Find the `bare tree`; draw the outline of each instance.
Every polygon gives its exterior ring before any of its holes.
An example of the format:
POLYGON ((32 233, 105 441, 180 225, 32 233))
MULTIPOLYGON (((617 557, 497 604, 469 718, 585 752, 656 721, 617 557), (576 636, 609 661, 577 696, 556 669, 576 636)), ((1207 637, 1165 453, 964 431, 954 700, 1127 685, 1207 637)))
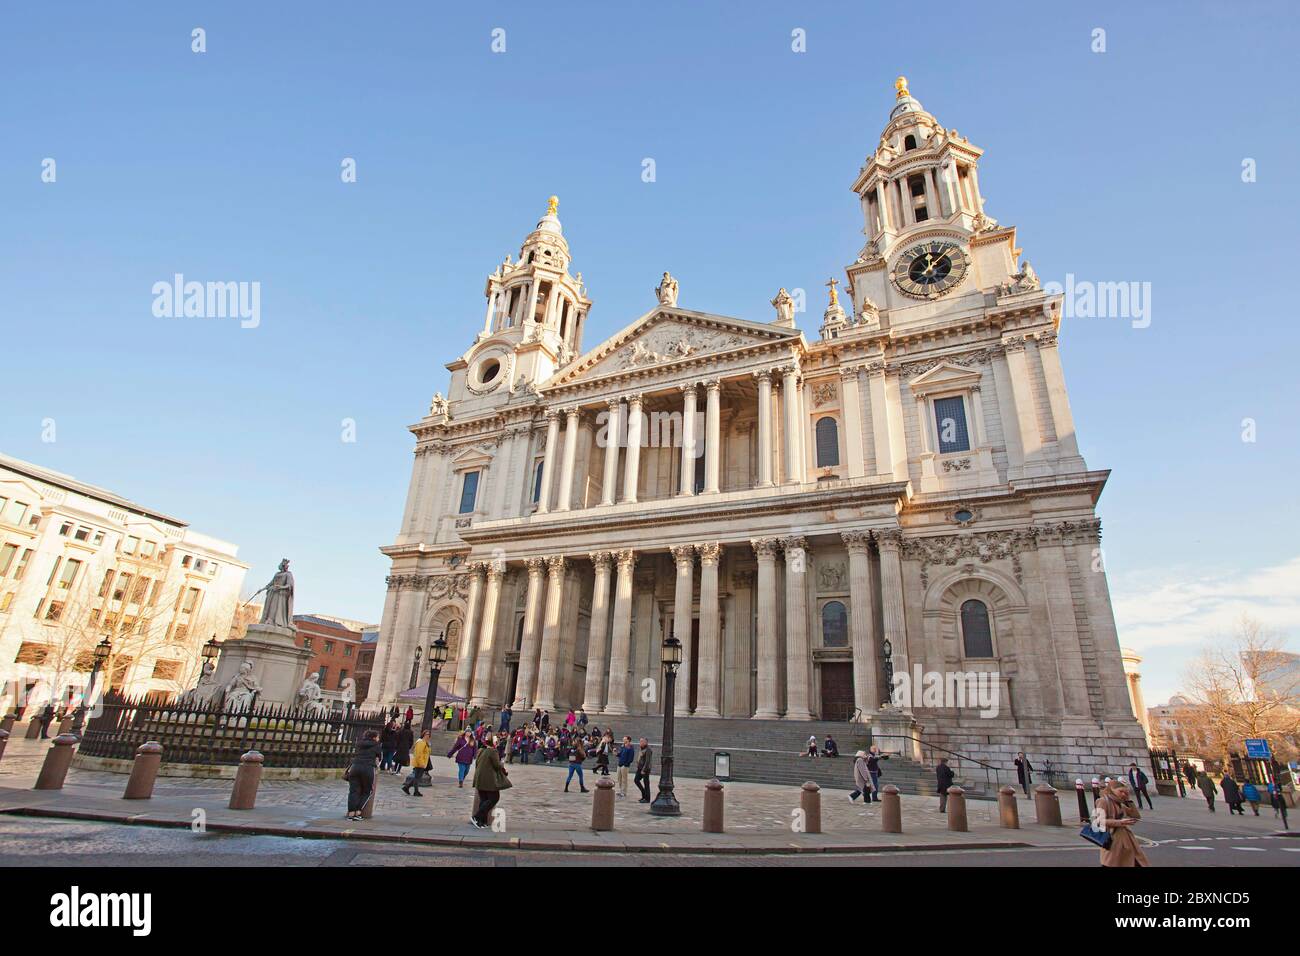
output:
POLYGON ((1286 640, 1248 615, 1243 615, 1232 632, 1206 647, 1185 674, 1186 695, 1194 705, 1182 718, 1189 730, 1204 737, 1215 753, 1205 754, 1227 762, 1232 753, 1241 753, 1245 738, 1263 738, 1269 740, 1277 760, 1295 759, 1300 749, 1300 659, 1286 651, 1286 640))

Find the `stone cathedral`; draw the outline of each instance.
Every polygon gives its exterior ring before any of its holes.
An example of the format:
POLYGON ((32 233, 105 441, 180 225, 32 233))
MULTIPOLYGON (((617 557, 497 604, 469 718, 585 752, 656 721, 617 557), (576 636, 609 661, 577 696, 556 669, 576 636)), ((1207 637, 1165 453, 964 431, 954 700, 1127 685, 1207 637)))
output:
POLYGON ((392 561, 368 706, 387 705, 428 675, 417 663, 441 634, 452 647, 442 686, 487 709, 511 702, 515 710, 585 708, 589 715, 656 714, 662 641, 674 634, 685 646, 675 709, 682 716, 802 720, 901 715, 929 742, 1004 765, 1021 748, 1066 769, 1124 762, 1146 750, 1131 708, 1100 549, 1095 505, 1108 477, 1081 458, 1059 354, 1060 297, 1046 294, 1017 244, 1016 230, 988 216, 978 181, 982 149, 926 112, 902 79, 878 146, 853 179, 867 238, 840 282, 833 279, 816 339, 795 325, 796 299, 781 288, 769 316, 743 320, 689 308, 669 272, 658 280, 653 307, 607 340, 584 350, 583 333, 592 304, 561 228, 556 197, 520 249, 486 277, 483 325, 464 354, 449 363, 450 387, 411 429, 417 441, 405 511, 396 542, 381 549, 392 561), (979 676, 997 691, 995 714, 962 700, 918 693, 925 674, 979 676), (893 696, 890 675, 915 678, 910 696, 893 696))

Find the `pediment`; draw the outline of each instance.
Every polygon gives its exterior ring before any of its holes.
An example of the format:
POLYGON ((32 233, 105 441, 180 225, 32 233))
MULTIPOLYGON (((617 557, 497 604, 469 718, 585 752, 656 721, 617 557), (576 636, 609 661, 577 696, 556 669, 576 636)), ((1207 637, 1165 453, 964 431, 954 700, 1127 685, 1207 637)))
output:
POLYGON ((641 369, 670 366, 706 355, 715 355, 743 349, 797 341, 801 335, 797 329, 750 322, 732 318, 665 307, 652 311, 570 364, 546 385, 560 385, 641 369))
POLYGON ((909 386, 917 396, 951 389, 969 388, 979 384, 982 372, 950 362, 941 362, 933 368, 909 381, 909 386))
POLYGON ((452 459, 451 464, 452 471, 457 471, 488 466, 492 461, 494 456, 488 451, 481 447, 471 447, 461 452, 452 459))

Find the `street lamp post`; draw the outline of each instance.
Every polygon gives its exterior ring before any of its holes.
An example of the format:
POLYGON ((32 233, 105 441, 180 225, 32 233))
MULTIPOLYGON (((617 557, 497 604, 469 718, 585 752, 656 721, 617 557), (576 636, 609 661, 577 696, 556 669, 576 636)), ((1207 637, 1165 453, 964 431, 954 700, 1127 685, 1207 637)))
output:
POLYGON ((214 633, 211 639, 202 646, 201 651, 201 655, 203 662, 200 667, 200 671, 196 685, 196 696, 199 689, 202 685, 205 669, 208 663, 213 661, 220 655, 220 646, 214 633))
POLYGON ((892 644, 888 638, 884 640, 882 647, 883 667, 887 697, 885 703, 890 703, 893 698, 893 677, 892 644))
POLYGON ((421 732, 431 731, 437 691, 441 670, 448 657, 448 649, 444 634, 440 634, 438 638, 430 648, 430 676, 421 728, 421 732))
POLYGON ((106 635, 103 640, 94 648, 94 661, 90 675, 74 720, 72 732, 79 737, 83 728, 89 701, 99 672, 104 662, 111 655, 112 647, 109 639, 106 635))
POLYGON ((663 696, 664 726, 661 747, 661 771, 658 784, 658 794, 648 809, 652 815, 667 816, 676 816, 681 814, 680 806, 674 794, 673 773, 673 747, 676 675, 682 661, 683 653, 681 642, 671 635, 663 643, 662 658, 664 670, 664 692, 663 696))

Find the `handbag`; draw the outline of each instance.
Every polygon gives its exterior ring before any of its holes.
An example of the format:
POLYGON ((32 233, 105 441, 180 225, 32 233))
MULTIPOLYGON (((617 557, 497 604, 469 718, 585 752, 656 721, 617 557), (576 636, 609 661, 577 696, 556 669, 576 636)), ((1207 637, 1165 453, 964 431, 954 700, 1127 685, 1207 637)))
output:
POLYGON ((1105 850, 1110 848, 1112 841, 1112 834, 1108 831, 1094 829, 1090 823, 1082 826, 1079 832, 1079 836, 1105 850))

